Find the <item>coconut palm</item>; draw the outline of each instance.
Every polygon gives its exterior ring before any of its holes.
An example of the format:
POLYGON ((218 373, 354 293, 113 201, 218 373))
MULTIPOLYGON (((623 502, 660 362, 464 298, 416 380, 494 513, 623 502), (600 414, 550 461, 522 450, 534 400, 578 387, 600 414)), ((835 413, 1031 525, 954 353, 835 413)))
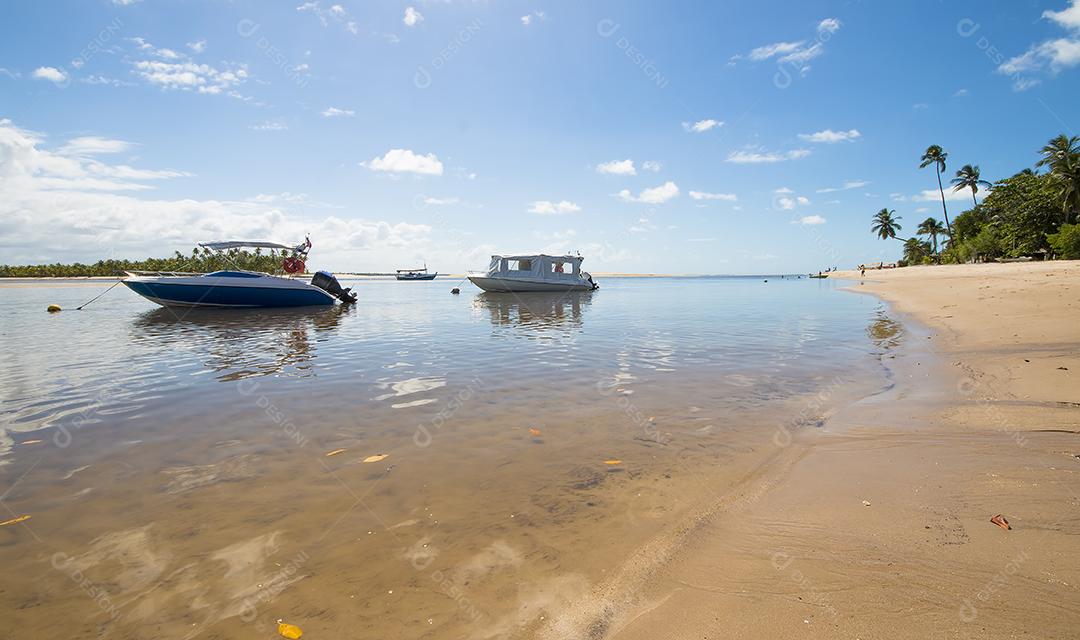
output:
POLYGON ((941 222, 932 217, 930 217, 920 223, 917 229, 917 235, 929 235, 932 240, 932 250, 933 254, 938 254, 938 235, 946 233, 947 229, 941 222))
POLYGON ((924 258, 928 257, 931 248, 929 243, 916 237, 912 237, 904 241, 903 250, 903 259, 906 264, 919 264, 923 262, 924 258))
POLYGON ((1043 156, 1035 166, 1048 166, 1055 183, 1059 189, 1059 196, 1062 202, 1063 219, 1065 223, 1071 222, 1080 211, 1080 137, 1074 136, 1070 138, 1062 134, 1049 141, 1040 151, 1043 156))
POLYGON ((956 172, 956 178, 952 179, 953 191, 957 192, 966 188, 971 190, 973 198, 974 205, 977 206, 976 195, 980 186, 989 188, 991 183, 980 178, 980 170, 978 166, 969 164, 964 166, 956 172))
POLYGON ((880 239, 884 240, 897 237, 897 232, 901 230, 902 228, 898 221, 903 218, 894 215, 896 211, 883 208, 873 218, 872 232, 876 234, 880 239))
POLYGON ((919 168, 925 168, 931 165, 935 166, 939 187, 943 209, 944 216, 948 234, 951 240, 952 235, 951 226, 948 215, 941 177, 946 168, 946 162, 948 154, 938 145, 931 145, 922 156, 919 168))

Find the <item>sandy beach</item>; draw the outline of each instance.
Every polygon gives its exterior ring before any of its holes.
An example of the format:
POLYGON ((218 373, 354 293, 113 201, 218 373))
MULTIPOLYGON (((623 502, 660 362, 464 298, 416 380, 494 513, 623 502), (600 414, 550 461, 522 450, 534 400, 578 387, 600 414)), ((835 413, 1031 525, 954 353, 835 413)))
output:
POLYGON ((851 280, 851 290, 887 299, 901 326, 881 328, 896 347, 882 356, 895 384, 886 391, 842 407, 820 429, 791 432, 779 425, 774 441, 777 450, 767 466, 717 494, 700 512, 654 539, 576 609, 544 628, 545 637, 684 638, 756 637, 869 638, 1075 638, 1080 621, 1080 498, 1080 331, 1077 324, 1080 262, 930 267, 833 275, 851 280), (989 521, 1000 513, 1013 527, 1006 531, 989 521))

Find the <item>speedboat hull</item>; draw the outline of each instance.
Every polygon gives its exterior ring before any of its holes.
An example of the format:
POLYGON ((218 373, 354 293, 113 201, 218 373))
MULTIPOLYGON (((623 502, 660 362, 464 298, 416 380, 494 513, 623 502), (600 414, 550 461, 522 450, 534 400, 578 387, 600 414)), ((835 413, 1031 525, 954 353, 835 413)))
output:
POLYGON ((298 280, 248 272, 217 272, 213 274, 194 276, 133 276, 123 281, 128 288, 154 303, 167 307, 255 308, 333 305, 334 297, 322 289, 298 280))
POLYGON ((517 278, 500 278, 469 275, 468 279, 476 286, 488 292, 557 292, 580 291, 590 291, 594 289, 593 284, 585 280, 565 282, 528 280, 517 278))

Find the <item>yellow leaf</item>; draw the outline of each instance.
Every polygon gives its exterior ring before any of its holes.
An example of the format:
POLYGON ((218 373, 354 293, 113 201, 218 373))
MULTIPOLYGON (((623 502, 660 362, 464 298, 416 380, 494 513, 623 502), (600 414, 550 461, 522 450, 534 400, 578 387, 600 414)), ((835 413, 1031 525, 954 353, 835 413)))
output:
POLYGON ((539 437, 541 434, 541 430, 534 428, 529 428, 528 431, 531 436, 535 437, 539 437))
POLYGON ((278 632, 282 637, 292 640, 298 640, 302 635, 302 630, 297 626, 285 623, 279 623, 278 632))
POLYGON ((604 464, 609 465, 618 465, 622 463, 622 461, 618 459, 612 459, 610 460, 606 460, 605 459, 604 464))
POLYGON ((378 462, 388 457, 390 454, 379 454, 375 455, 369 456, 362 461, 365 463, 369 463, 378 462))
POLYGON ((341 449, 337 449, 329 452, 324 455, 327 457, 337 455, 346 451, 346 449, 342 448, 341 449))
POLYGON ((31 518, 33 516, 27 515, 23 515, 3 522, 0 522, 0 526, 3 526, 15 524, 22 522, 31 518))

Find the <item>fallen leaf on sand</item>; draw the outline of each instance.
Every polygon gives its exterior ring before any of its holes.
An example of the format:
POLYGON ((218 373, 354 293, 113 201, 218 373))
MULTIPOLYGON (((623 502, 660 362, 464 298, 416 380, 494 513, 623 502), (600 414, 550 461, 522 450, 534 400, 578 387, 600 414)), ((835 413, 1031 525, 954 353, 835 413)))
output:
POLYGON ((278 633, 283 637, 292 640, 298 640, 302 635, 302 630, 297 626, 285 623, 279 623, 278 628, 278 633))
POLYGON ((990 522, 1006 530, 1011 530, 1011 527, 1008 522, 1006 518, 1000 514, 991 517, 990 522))
POLYGON ((341 449, 337 449, 329 452, 325 454, 325 457, 329 457, 332 456, 337 455, 346 451, 346 449, 342 448, 341 449))
POLYGON ((619 465, 623 462, 622 461, 618 459, 612 459, 610 460, 606 460, 605 459, 604 464, 609 465, 619 465))
POLYGON ((378 454, 366 457, 363 461, 365 463, 371 463, 378 462, 388 457, 390 454, 378 454))
POLYGON ((538 437, 542 434, 541 430, 534 428, 529 428, 528 431, 531 436, 536 437, 538 437))
POLYGON ((20 444, 23 445, 28 445, 37 444, 43 442, 43 440, 39 439, 32 439, 34 440, 29 440, 21 442, 20 444))
POLYGON ((23 515, 3 522, 0 522, 0 526, 3 526, 15 524, 22 522, 31 518, 33 516, 27 515, 23 515))

